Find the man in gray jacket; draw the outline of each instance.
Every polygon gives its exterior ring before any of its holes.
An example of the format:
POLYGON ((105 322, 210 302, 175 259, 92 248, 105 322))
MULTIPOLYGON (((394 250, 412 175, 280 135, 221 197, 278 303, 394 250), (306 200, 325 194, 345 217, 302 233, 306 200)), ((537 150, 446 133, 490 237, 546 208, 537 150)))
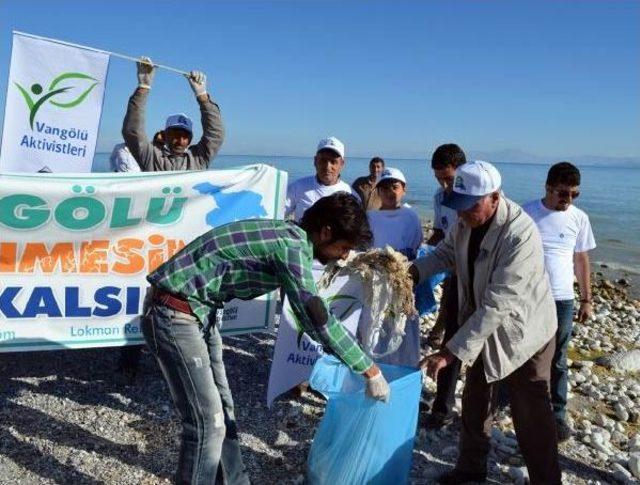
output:
POLYGON ((554 352, 557 323, 554 303, 545 269, 541 238, 532 219, 517 205, 500 194, 501 176, 494 166, 486 162, 477 161, 463 165, 457 169, 452 193, 445 197, 444 204, 458 212, 458 222, 431 254, 414 261, 410 271, 416 281, 423 281, 427 276, 446 270, 454 270, 458 277, 459 310, 457 331, 442 350, 425 358, 421 364, 432 378, 436 378, 439 371, 456 360, 469 367, 462 402, 462 420, 459 457, 455 469, 439 478, 440 483, 460 483, 485 480, 493 414, 498 380, 508 387, 514 425, 521 451, 527 465, 532 485, 561 483, 555 423, 549 395, 550 366, 554 352))
POLYGON ((122 134, 127 146, 143 171, 200 170, 207 169, 223 142, 224 132, 218 105, 212 101, 206 90, 206 75, 193 70, 187 78, 200 106, 203 135, 198 143, 190 146, 193 135, 192 122, 185 114, 177 114, 168 117, 164 134, 165 145, 161 147, 155 146, 148 138, 145 131, 145 106, 154 76, 154 66, 149 58, 143 57, 137 64, 138 87, 130 98, 123 125, 122 134))
MULTIPOLYGON (((187 78, 200 107, 203 135, 198 143, 190 146, 193 135, 192 121, 184 114, 171 115, 167 119, 164 131, 156 133, 152 142, 147 138, 145 127, 145 108, 155 71, 152 60, 144 56, 137 64, 138 86, 129 101, 123 125, 122 134, 128 149, 143 172, 186 170, 206 170, 223 142, 224 130, 218 105, 212 101, 206 90, 206 75, 193 70, 187 78)), ((135 381, 140 355, 140 346, 127 346, 122 348, 117 370, 121 373, 127 382, 135 381)))

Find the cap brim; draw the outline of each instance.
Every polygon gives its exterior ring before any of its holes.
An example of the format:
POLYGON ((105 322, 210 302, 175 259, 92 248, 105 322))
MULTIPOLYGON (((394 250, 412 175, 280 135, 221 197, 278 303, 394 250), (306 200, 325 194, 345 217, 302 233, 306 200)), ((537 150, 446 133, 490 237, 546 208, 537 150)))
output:
POLYGON ((187 127, 188 126, 176 124, 174 125, 167 126, 166 125, 165 130, 172 129, 180 129, 192 134, 192 130, 187 127))
POLYGON ((331 151, 335 153, 342 158, 344 158, 343 154, 341 154, 338 150, 331 146, 326 146, 324 147, 318 148, 316 152, 317 153, 323 150, 327 150, 331 151))
POLYGON ((478 201, 484 197, 480 195, 469 195, 452 192, 445 195, 442 202, 443 205, 451 209, 458 211, 462 211, 467 210, 474 206, 478 201))

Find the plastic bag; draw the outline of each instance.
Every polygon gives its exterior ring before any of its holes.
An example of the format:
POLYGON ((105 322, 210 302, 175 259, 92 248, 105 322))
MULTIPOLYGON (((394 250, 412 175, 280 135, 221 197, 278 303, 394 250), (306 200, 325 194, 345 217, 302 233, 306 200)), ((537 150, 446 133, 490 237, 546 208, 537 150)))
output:
MULTIPOLYGON (((434 296, 434 288, 444 280, 449 273, 443 272, 431 276, 421 283, 415 288, 415 296, 416 308, 420 316, 423 316, 434 312, 437 310, 438 306, 434 296)), ((423 257, 433 250, 434 246, 421 246, 417 252, 417 258, 423 257)))
POLYGON ((392 389, 388 403, 379 402, 365 396, 364 377, 353 373, 334 357, 326 356, 316 362, 309 384, 328 398, 326 411, 313 440, 308 460, 307 478, 312 485, 402 484, 407 482, 411 464, 421 388, 421 371, 413 368, 378 364, 392 389))

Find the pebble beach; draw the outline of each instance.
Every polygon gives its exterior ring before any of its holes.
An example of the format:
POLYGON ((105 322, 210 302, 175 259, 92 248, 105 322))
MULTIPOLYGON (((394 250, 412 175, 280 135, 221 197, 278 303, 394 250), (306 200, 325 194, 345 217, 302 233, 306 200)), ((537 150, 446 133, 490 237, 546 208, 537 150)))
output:
MULTIPOLYGON (((176 467, 180 427, 160 371, 149 354, 145 354, 135 383, 122 382, 115 372, 118 349, 88 350, 0 354, 0 484, 69 483, 168 484, 176 467)), ((634 298, 638 290, 628 278, 606 279, 602 273, 593 273, 594 315, 588 323, 576 326, 570 352, 570 376, 569 415, 576 434, 559 448, 565 484, 640 483, 640 300, 634 298)), ((266 387, 275 338, 267 333, 225 338, 225 362, 235 401, 244 459, 253 484, 305 483, 306 458, 316 429, 324 411, 324 402, 312 393, 280 397, 270 410, 266 406, 266 387)), ((435 477, 455 464, 459 419, 438 431, 427 431, 418 425, 410 484, 435 483, 435 477)), ((507 409, 497 414, 492 432, 489 483, 527 483, 527 475, 507 409)), ((424 421, 435 392, 435 384, 425 377, 419 421, 424 421)), ((435 320, 435 314, 421 318, 423 352, 428 351, 426 337, 435 320)), ((463 382, 459 380, 457 402, 458 412, 463 382)))

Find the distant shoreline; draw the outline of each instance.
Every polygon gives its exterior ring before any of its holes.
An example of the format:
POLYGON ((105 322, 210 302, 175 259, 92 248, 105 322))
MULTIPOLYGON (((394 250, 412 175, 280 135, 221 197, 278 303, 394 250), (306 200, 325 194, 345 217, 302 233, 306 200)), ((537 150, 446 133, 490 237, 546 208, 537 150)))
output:
MULTIPOLYGON (((599 157, 587 157, 592 160, 585 161, 582 157, 564 157, 550 158, 536 157, 538 159, 534 161, 520 160, 502 160, 489 156, 474 156, 472 152, 469 159, 481 159, 490 161, 497 164, 506 164, 527 165, 534 166, 547 165, 559 160, 570 160, 581 166, 587 167, 625 169, 627 168, 636 169, 640 169, 640 157, 600 157, 606 161, 597 162, 592 159, 599 157)), ((249 154, 233 154, 219 153, 218 156, 245 158, 254 158, 258 159, 262 157, 271 158, 312 158, 310 154, 298 155, 281 155, 249 154)), ((413 161, 421 163, 427 163, 426 158, 385 156, 384 158, 391 160, 406 161, 413 161)), ((366 156, 349 156, 347 153, 347 160, 363 160, 367 162, 372 157, 366 156)), ((94 155, 110 155, 111 151, 96 151, 94 155)))

